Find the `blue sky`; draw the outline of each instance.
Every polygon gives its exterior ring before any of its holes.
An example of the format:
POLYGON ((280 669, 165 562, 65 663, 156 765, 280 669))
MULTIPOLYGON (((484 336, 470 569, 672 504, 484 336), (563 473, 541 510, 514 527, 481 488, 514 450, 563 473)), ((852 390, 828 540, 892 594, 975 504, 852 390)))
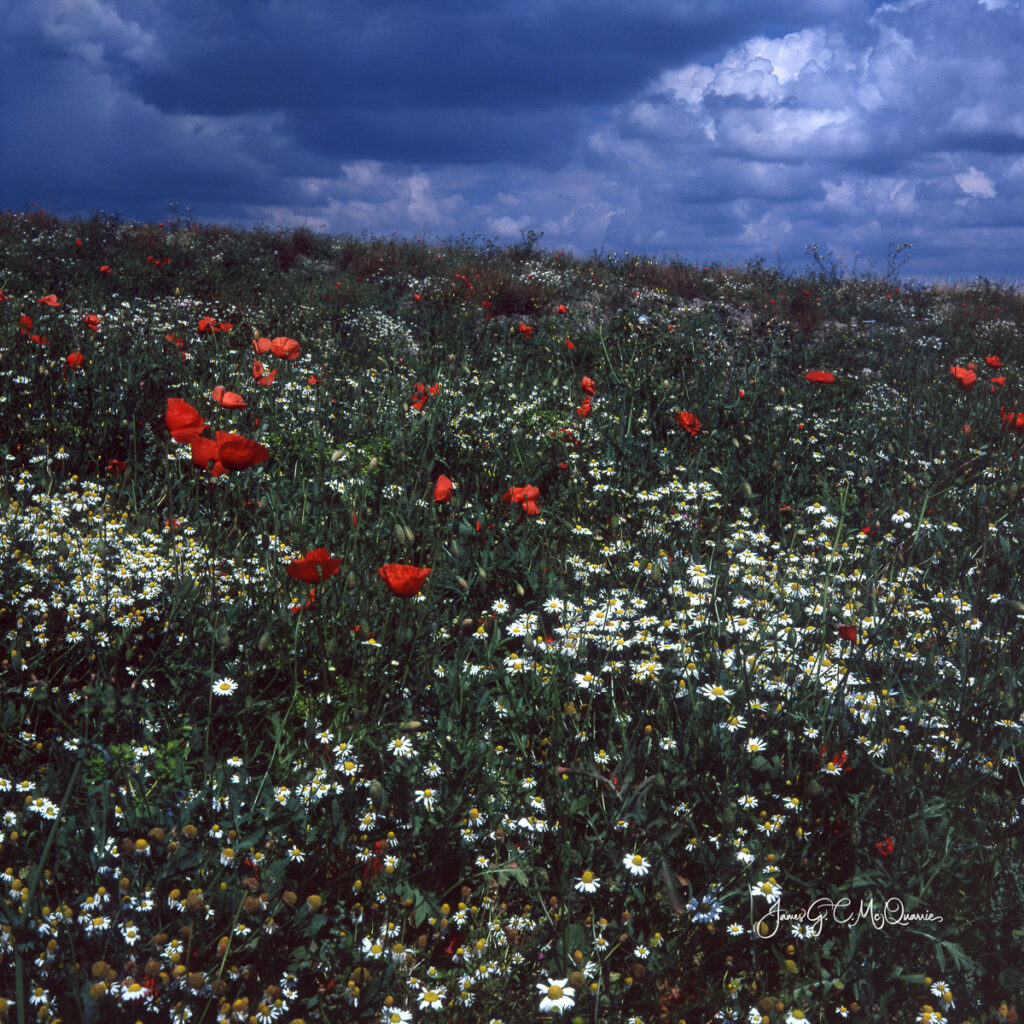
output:
POLYGON ((33 202, 66 216, 105 211, 140 220, 163 220, 173 202, 193 219, 242 225, 308 224, 321 231, 441 239, 462 235, 517 242, 525 230, 542 233, 543 248, 628 253, 734 264, 759 258, 790 273, 808 268, 808 245, 831 251, 850 269, 883 271, 891 244, 912 244, 904 275, 916 279, 1024 281, 1024 0, 786 0, 770 3, 734 0, 371 0, 5 0, 0 75, 4 125, 0 138, 0 208, 21 209, 33 202))

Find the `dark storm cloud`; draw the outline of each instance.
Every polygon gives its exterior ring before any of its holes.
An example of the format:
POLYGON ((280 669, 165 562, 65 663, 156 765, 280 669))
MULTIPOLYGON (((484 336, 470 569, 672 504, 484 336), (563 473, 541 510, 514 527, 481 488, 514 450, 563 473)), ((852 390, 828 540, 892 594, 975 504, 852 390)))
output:
POLYGON ((923 275, 1019 277, 1024 176, 1024 18, 1020 0, 908 0, 887 4, 826 0, 757 5, 731 0, 647 0, 596 4, 582 0, 481 1, 472 5, 414 0, 347 2, 92 0, 15 0, 8 30, 0 39, 5 110, 0 199, 6 207, 36 201, 65 214, 112 208, 138 218, 160 218, 174 200, 203 220, 305 222, 334 231, 517 238, 522 230, 539 230, 551 247, 616 248, 724 262, 764 257, 798 264, 813 241, 852 261, 860 252, 879 259, 895 240, 916 244, 911 270, 923 275))

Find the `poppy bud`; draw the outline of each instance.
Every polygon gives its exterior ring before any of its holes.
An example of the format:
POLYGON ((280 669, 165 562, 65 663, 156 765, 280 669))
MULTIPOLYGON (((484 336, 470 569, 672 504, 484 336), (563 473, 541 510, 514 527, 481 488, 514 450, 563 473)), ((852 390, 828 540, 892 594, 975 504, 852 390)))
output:
POLYGON ((406 542, 410 544, 414 543, 415 537, 414 533, 410 527, 406 526, 404 529, 406 542))
POLYGON ((403 526, 400 524, 396 523, 394 530, 395 535, 396 539, 399 543, 405 543, 405 532, 403 526))
POLYGON ((269 647, 272 637, 270 631, 264 631, 260 637, 257 646, 260 653, 265 652, 269 647))
POLYGON ((468 590, 469 585, 466 579, 461 576, 456 577, 456 581, 460 587, 464 590, 468 590))
POLYGON ((521 597, 525 597, 525 591, 521 584, 516 583, 515 588, 517 596, 521 597))

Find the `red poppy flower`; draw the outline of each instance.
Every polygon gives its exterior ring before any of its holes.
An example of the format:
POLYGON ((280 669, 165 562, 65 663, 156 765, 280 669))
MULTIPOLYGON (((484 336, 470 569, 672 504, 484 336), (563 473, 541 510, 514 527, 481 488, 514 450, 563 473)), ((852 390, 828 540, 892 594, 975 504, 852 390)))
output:
POLYGON ((202 335, 214 333, 218 330, 218 324, 210 317, 202 317, 198 323, 198 332, 202 335))
POLYGON ((973 370, 957 366, 951 366, 950 370, 958 385, 963 391, 970 391, 973 387, 977 380, 977 376, 973 370))
POLYGON ((589 395, 576 410, 577 416, 582 419, 590 417, 592 407, 589 395))
POLYGON ((297 359, 300 354, 300 347, 298 342, 292 338, 284 337, 277 337, 271 340, 270 351, 280 358, 291 360, 297 359))
POLYGON ((263 337, 254 338, 252 343, 255 351, 258 355, 261 355, 271 351, 271 339, 263 337))
POLYGON ((692 436, 696 436, 699 432, 701 428, 701 423, 697 417, 692 413, 685 411, 678 411, 675 415, 676 423, 685 430, 692 436))
POLYGON ((525 323, 521 322, 518 328, 519 333, 523 334, 525 337, 530 338, 533 332, 533 326, 525 323))
POLYGON ((269 450, 259 443, 236 434, 217 431, 217 440, 219 452, 219 460, 227 470, 241 470, 266 461, 269 457, 269 450))
POLYGON ((435 502, 448 502, 454 489, 454 484, 448 476, 442 474, 438 478, 433 491, 433 497, 435 502))
POLYGON ((56 294, 49 294, 39 299, 39 306, 57 307, 61 306, 56 294))
POLYGON ((521 487, 513 487, 503 496, 503 500, 511 504, 520 504, 527 515, 538 515, 540 511, 538 502, 539 494, 539 488, 534 485, 528 485, 521 487))
POLYGON ((205 427, 205 423, 197 409, 180 399, 171 397, 167 399, 166 424, 174 440, 180 442, 187 442, 198 436, 205 427))
POLYGON ((225 408, 234 409, 243 409, 247 407, 247 404, 243 398, 236 393, 228 391, 222 386, 218 385, 213 389, 212 394, 213 400, 225 408))
POLYGON ((180 350, 184 348, 184 343, 180 336, 175 335, 171 333, 165 333, 164 338, 168 341, 172 343, 180 350))
POLYGON ((73 370, 84 368, 85 360, 83 354, 77 351, 70 354, 66 357, 66 364, 73 370))
POLYGON ((230 471, 241 470, 266 461, 269 457, 268 449, 254 441, 232 433, 217 431, 216 440, 201 436, 195 436, 190 439, 193 463, 200 468, 210 468, 212 476, 218 476, 230 471))
POLYGON ((1005 386, 1006 382, 1005 377, 1001 376, 991 378, 988 390, 990 393, 994 393, 997 388, 1005 386))
MULTIPOLYGON (((222 332, 230 332, 233 328, 234 324, 226 322, 221 322, 216 329, 222 332)), ((168 259, 163 262, 170 262, 168 259)))
POLYGON ((294 560, 286 566, 286 573, 293 578, 312 585, 322 582, 337 573, 342 562, 340 558, 332 558, 326 548, 319 547, 307 553, 304 557, 294 560))
POLYGON ((988 366, 994 369, 999 369, 1002 365, 1001 360, 999 356, 986 356, 985 361, 988 366))
POLYGON ((113 474, 119 474, 125 472, 127 468, 127 464, 124 460, 112 459, 105 467, 106 472, 113 474))
POLYGON ((112 273, 111 267, 108 265, 103 265, 99 268, 99 272, 103 273, 108 275, 112 273))
POLYGON ((812 383, 830 384, 835 382, 835 378, 832 373, 825 371, 811 371, 805 374, 805 379, 812 383))
POLYGON ((595 383, 591 378, 584 376, 581 382, 581 389, 587 394, 593 396, 595 393, 595 383))
POLYGON ((857 642, 857 630, 855 626, 851 625, 841 625, 838 631, 841 638, 849 642, 856 644, 857 642))
POLYGON ((258 361, 254 361, 253 370, 253 376, 257 383, 263 386, 267 386, 273 383, 276 378, 278 371, 277 369, 267 373, 262 363, 258 361))
POLYGON ((32 319, 25 314, 20 314, 19 321, 20 328, 19 333, 23 336, 28 335, 33 325, 32 319))
POLYGON ((432 570, 428 568, 422 568, 406 564, 391 563, 385 565, 378 569, 378 576, 385 582, 392 594, 405 598, 412 597, 419 593, 425 580, 430 574, 432 570))
POLYGON ((566 338, 566 345, 568 350, 574 350, 576 345, 570 340, 566 338))
POLYGON ((883 840, 874 844, 875 847, 881 856, 890 856, 894 851, 894 839, 892 836, 888 836, 883 840))
POLYGON ((1000 411, 1004 429, 1009 429, 1019 433, 1024 433, 1024 413, 1015 413, 1012 411, 1006 411, 1001 406, 1000 411))
POLYGON ((308 379, 308 384, 311 386, 315 386, 320 382, 321 378, 316 377, 315 375, 311 375, 308 379))
POLYGON ((221 476, 228 471, 220 459, 219 445, 216 440, 200 435, 195 435, 189 438, 191 449, 192 462, 196 467, 204 469, 209 468, 212 476, 221 476))
POLYGON ((414 386, 414 395, 410 402, 412 408, 418 411, 423 409, 430 397, 436 395, 439 391, 439 385, 433 385, 428 388, 419 381, 414 386))
POLYGON ((29 337, 29 340, 38 345, 44 346, 48 344, 48 338, 39 334, 34 334, 29 337))
POLYGON ((558 314, 565 314, 567 311, 567 307, 563 304, 558 305, 558 314))
POLYGON ((100 327, 100 323, 99 316, 95 314, 87 314, 83 317, 82 324, 88 329, 93 332, 99 331, 100 327))

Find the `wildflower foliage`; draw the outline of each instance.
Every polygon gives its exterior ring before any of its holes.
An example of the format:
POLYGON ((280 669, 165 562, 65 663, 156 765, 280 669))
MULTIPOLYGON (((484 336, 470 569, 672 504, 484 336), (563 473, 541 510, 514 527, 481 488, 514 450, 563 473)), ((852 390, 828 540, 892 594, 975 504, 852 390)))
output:
POLYGON ((37 214, 0 214, 0 443, 5 464, 0 491, 0 1018, 81 1021, 593 1021, 1008 1020, 1024 988, 1020 651, 1024 645, 1020 503, 1024 316, 1017 293, 990 285, 898 290, 893 282, 705 267, 483 247, 251 232, 184 223, 63 222, 37 214))

